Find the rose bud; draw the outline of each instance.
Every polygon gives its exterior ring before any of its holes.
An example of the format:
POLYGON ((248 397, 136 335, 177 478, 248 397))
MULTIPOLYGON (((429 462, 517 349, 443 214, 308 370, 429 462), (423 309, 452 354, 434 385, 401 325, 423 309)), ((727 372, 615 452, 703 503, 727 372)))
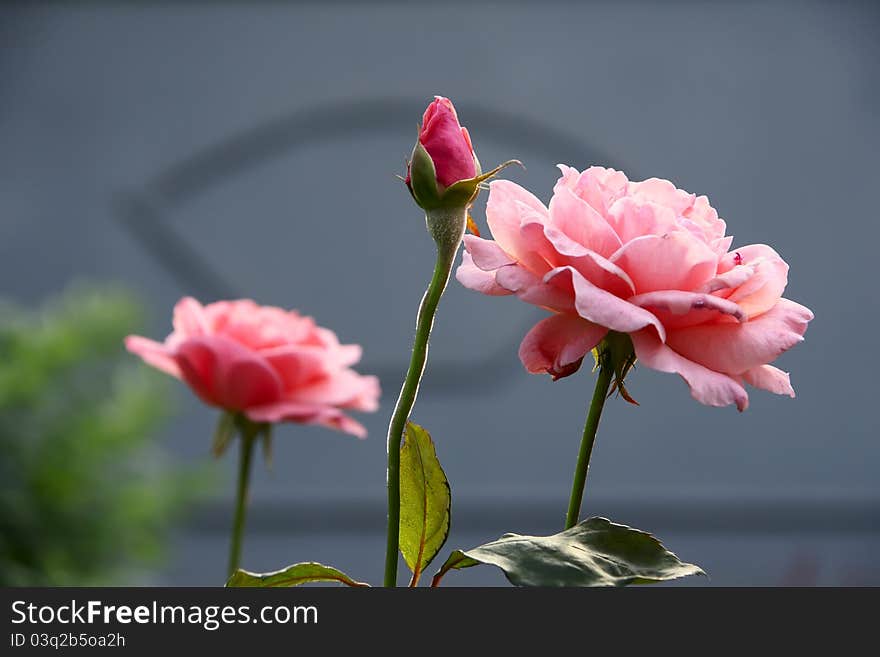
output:
POLYGON ((440 207, 461 206, 467 204, 476 193, 481 171, 467 129, 460 125, 454 106, 448 98, 437 96, 425 111, 405 181, 416 202, 425 209, 440 207))

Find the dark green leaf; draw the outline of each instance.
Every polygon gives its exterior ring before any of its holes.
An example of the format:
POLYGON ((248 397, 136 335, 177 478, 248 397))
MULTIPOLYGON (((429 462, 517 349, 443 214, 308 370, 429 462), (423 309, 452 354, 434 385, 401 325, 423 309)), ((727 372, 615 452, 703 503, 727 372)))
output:
POLYGON ((404 441, 401 447, 400 470, 400 549, 407 564, 414 574, 414 583, 445 543, 449 531, 451 498, 448 481, 437 457, 430 435, 421 427, 411 422, 407 424, 404 441))
POLYGON ((291 587, 313 582, 329 582, 334 581, 353 587, 368 587, 369 584, 354 580, 344 573, 334 568, 315 562, 305 562, 292 565, 282 570, 263 574, 252 573, 241 569, 236 570, 226 583, 226 587, 291 587))
POLYGON ((613 523, 605 518, 595 517, 584 521, 569 529, 552 536, 529 536, 506 534, 497 540, 470 550, 453 552, 435 577, 432 585, 436 586, 445 573, 452 569, 461 569, 480 564, 489 564, 500 568, 511 583, 518 586, 621 586, 665 581, 689 575, 705 574, 698 566, 682 562, 655 538, 649 534, 627 526, 613 523))

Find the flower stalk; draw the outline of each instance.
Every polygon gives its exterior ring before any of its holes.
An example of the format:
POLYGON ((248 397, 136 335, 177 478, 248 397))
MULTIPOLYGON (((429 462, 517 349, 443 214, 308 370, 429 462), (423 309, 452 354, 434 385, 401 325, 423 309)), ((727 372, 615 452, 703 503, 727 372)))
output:
POLYGON ((430 334, 439 301, 448 283, 456 256, 468 222, 468 210, 484 182, 515 161, 508 161, 487 173, 482 173, 467 130, 460 125, 454 106, 449 99, 438 95, 425 111, 404 182, 417 205, 425 211, 426 226, 437 247, 437 255, 432 279, 422 299, 417 316, 416 333, 409 366, 399 397, 391 418, 387 440, 388 462, 387 472, 388 516, 384 585, 391 588, 397 585, 398 555, 400 548, 400 452, 404 431, 415 401, 426 363, 430 334))
POLYGON ((414 405, 426 363, 431 329, 440 299, 448 283, 456 255, 464 233, 467 217, 467 206, 433 209, 426 212, 427 227, 437 246, 437 255, 433 275, 419 307, 416 325, 416 332, 409 367, 398 399, 391 418, 387 440, 388 464, 387 472, 388 516, 384 586, 394 588, 397 584, 400 520, 400 454, 401 442, 407 421, 414 405))
POLYGON ((259 433, 259 427, 248 421, 238 423, 240 428, 240 451, 235 510, 231 533, 228 569, 228 575, 232 576, 240 565, 244 530, 246 518, 252 458, 255 444, 259 433))
POLYGON ((566 518, 565 529, 569 529, 578 523, 588 469, 598 427, 601 415, 609 390, 612 379, 613 371, 606 363, 599 366, 598 376, 583 433, 573 481, 569 504, 566 518))
POLYGON ((627 334, 609 331, 594 351, 598 376, 584 429, 574 476, 566 520, 565 529, 569 529, 578 523, 590 460, 601 416, 606 399, 615 391, 628 402, 638 405, 625 388, 624 380, 636 361, 631 339, 627 334))

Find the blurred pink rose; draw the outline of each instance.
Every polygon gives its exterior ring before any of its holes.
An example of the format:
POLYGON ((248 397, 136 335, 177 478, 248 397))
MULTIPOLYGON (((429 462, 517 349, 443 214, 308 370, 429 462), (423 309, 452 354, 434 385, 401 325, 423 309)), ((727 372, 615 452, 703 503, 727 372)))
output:
POLYGON ((554 314, 535 325, 522 341, 519 355, 528 372, 547 372, 557 377, 574 373, 583 357, 611 330, 630 335, 639 363, 655 370, 678 373, 690 386, 692 396, 703 404, 722 406, 735 403, 741 411, 749 405, 745 384, 794 397, 788 374, 768 364, 802 339, 813 312, 781 296, 786 286, 788 266, 770 246, 757 244, 729 250, 733 237, 725 237, 725 225, 705 197, 692 195, 659 178, 631 183, 622 172, 593 166, 583 173, 564 165, 548 208, 529 192, 510 181, 493 181, 486 213, 494 241, 468 235, 464 239, 466 250, 456 278, 467 287, 489 295, 515 295, 554 314))
MULTIPOLYGON (((436 96, 434 101, 426 108, 420 130, 418 140, 430 156, 434 166, 437 180, 441 186, 448 187, 461 180, 471 179, 478 174, 473 148, 467 129, 460 125, 454 106, 448 98, 436 96)), ((410 171, 405 182, 410 183, 410 171)))
POLYGON ((139 336, 127 336, 126 348, 154 367, 186 382, 205 403, 228 410, 241 412, 254 422, 293 422, 324 425, 364 438, 366 429, 342 410, 377 411, 380 389, 377 377, 360 375, 349 367, 360 360, 362 351, 360 345, 341 345, 333 331, 315 325, 314 319, 275 307, 261 306, 250 300, 221 301, 203 306, 193 298, 185 297, 174 308, 173 331, 162 344, 139 336))

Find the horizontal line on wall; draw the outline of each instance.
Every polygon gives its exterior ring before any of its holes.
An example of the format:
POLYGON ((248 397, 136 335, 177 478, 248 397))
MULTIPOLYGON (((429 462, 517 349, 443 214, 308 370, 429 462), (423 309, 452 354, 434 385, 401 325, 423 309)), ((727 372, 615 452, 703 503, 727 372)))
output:
MULTIPOLYGON (((671 531, 705 534, 733 533, 738 534, 860 534, 880 532, 880 500, 749 500, 674 501, 610 501, 594 500, 584 507, 593 510, 588 515, 604 515, 618 522, 638 527, 649 527, 653 531, 671 531)), ((256 502, 248 512, 248 532, 258 534, 364 534, 385 532, 385 506, 374 501, 333 502, 256 502)), ((457 531, 483 531, 489 528, 504 527, 520 532, 549 532, 564 519, 565 509, 545 501, 531 502, 495 500, 478 501, 453 506, 453 528, 457 531)), ((229 504, 211 503, 199 507, 191 514, 186 525, 187 531, 207 534, 228 532, 232 510, 229 504)))

